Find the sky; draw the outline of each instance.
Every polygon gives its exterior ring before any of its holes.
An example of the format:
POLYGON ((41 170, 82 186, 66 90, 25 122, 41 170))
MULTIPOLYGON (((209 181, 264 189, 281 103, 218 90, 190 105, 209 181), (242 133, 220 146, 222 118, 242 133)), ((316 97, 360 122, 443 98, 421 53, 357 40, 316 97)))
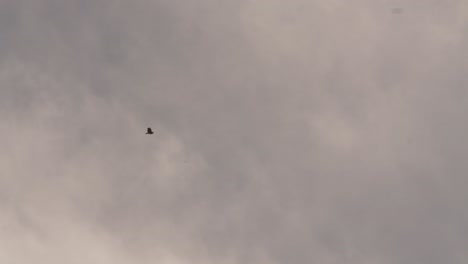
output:
POLYGON ((468 140, 468 89, 468 2, 463 0, 434 1, 372 0, 249 0, 227 1, 203 0, 0 0, 0 264, 72 264, 77 263, 122 264, 251 264, 343 264, 449 264, 468 263, 468 225, 468 140), (152 127, 155 135, 145 135, 146 127, 152 127))

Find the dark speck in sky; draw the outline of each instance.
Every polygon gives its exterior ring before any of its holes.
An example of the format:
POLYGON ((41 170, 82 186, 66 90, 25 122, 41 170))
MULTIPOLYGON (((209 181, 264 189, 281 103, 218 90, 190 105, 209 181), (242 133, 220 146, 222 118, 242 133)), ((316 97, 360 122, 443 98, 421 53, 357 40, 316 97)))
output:
POLYGON ((393 8, 392 11, 393 14, 401 14, 403 11, 403 9, 401 8, 393 8))

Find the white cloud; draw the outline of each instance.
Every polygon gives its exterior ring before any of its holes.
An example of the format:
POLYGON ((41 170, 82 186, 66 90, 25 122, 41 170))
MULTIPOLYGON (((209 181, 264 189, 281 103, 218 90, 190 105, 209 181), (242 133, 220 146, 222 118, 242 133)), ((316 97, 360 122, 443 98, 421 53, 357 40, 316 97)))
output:
POLYGON ((465 1, 409 3, 405 1, 241 1, 228 3, 206 0, 191 3, 178 1, 57 1, 53 0, 7 1, 0 3, 0 36, 5 36, 0 55, 0 262, 13 263, 279 263, 466 263, 466 162, 466 88, 465 26, 467 19, 465 1), (143 134, 149 125, 157 132, 151 136, 143 134), (392 14, 392 8, 403 8, 400 14, 392 14))

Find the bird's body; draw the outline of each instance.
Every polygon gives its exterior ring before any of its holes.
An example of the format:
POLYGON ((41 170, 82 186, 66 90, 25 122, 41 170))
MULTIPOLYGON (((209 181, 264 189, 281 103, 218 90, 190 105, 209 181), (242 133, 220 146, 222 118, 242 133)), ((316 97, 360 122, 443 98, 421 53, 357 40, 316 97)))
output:
POLYGON ((147 133, 145 134, 154 134, 151 128, 147 128, 147 133))

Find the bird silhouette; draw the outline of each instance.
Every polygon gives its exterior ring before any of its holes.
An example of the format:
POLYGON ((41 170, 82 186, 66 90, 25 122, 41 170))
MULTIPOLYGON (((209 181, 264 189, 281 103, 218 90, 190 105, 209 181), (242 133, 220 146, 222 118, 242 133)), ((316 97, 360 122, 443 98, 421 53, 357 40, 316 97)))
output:
POLYGON ((147 133, 145 134, 154 134, 151 128, 147 128, 147 133))

